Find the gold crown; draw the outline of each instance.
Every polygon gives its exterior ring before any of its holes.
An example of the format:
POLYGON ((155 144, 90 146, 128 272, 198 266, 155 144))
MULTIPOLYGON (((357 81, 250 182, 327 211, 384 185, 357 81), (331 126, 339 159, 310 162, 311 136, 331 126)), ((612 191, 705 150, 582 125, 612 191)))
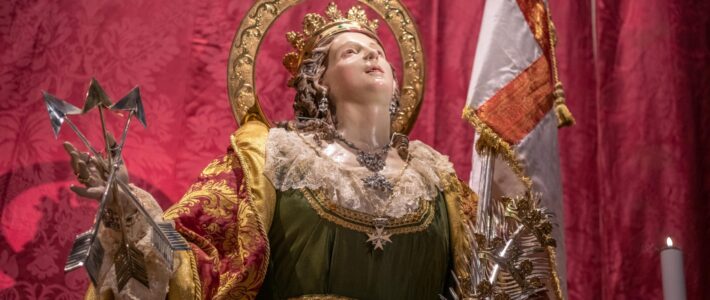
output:
POLYGON ((297 74, 304 57, 309 54, 320 41, 327 37, 344 32, 358 32, 366 34, 381 43, 376 33, 378 26, 378 20, 369 21, 364 10, 359 6, 354 6, 350 9, 345 18, 334 2, 331 2, 325 10, 326 18, 316 13, 310 13, 305 16, 303 20, 303 32, 297 32, 291 31, 286 34, 286 38, 295 50, 286 54, 283 59, 283 64, 294 77, 297 74))

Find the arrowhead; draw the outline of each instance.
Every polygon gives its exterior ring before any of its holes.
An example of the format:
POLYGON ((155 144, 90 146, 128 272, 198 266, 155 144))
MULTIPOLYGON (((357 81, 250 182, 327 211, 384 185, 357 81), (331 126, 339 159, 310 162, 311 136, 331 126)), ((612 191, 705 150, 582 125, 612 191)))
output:
POLYGON ((92 77, 89 87, 84 105, 81 113, 85 113, 97 106, 110 107, 112 103, 111 103, 110 99, 105 92, 96 79, 92 77))
POLYGON ((145 115, 142 103, 142 99, 140 93, 140 88, 137 86, 126 95, 117 102, 110 107, 111 110, 122 110, 133 111, 136 117, 141 123, 144 127, 148 127, 145 119, 145 115))
POLYGON ((43 90, 43 95, 49 116, 51 125, 56 139, 57 138, 66 115, 76 114, 80 114, 82 111, 77 107, 70 104, 65 101, 54 96, 43 90))

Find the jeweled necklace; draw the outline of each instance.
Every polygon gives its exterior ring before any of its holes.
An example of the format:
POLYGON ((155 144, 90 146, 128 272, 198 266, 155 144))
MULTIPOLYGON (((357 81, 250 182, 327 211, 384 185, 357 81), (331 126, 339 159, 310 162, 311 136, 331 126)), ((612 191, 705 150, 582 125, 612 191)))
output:
POLYGON ((389 143, 381 148, 370 151, 362 150, 353 143, 347 140, 339 133, 335 132, 333 137, 357 152, 356 159, 359 165, 366 168, 374 174, 362 179, 364 186, 368 188, 383 192, 389 195, 393 190, 393 185, 385 176, 380 173, 386 166, 386 159, 392 143, 389 143))
MULTIPOLYGON (((373 227, 371 231, 366 234, 368 238, 366 242, 371 244, 375 250, 384 250, 385 245, 392 242, 390 238, 393 234, 385 229, 391 220, 386 214, 392 202, 394 186, 385 176, 379 173, 384 169, 386 156, 391 144, 391 143, 379 150, 375 150, 375 152, 385 152, 375 159, 382 160, 380 168, 374 168, 378 164, 372 163, 374 171, 363 163, 368 160, 358 158, 358 163, 376 174, 362 180, 367 187, 367 179, 374 176, 380 176, 388 186, 386 200, 375 207, 376 213, 373 220, 373 227)), ((338 133, 334 133, 334 137, 358 152, 358 157, 361 152, 366 152, 359 149, 352 143, 346 140, 338 133)), ((298 131, 296 133, 300 139, 314 151, 319 156, 321 152, 316 147, 310 143, 298 131)), ((394 180, 398 183, 409 165, 410 158, 408 155, 405 159, 405 164, 398 175, 394 180)))
MULTIPOLYGON (((368 237, 367 242, 371 243, 374 249, 384 250, 384 245, 392 242, 390 238, 393 235, 384 228, 389 224, 390 218, 386 216, 386 212, 389 210, 393 197, 393 193, 390 193, 384 203, 384 205, 376 205, 376 212, 377 214, 373 220, 373 230, 367 234, 368 237)), ((407 158, 404 166, 396 178, 395 179, 398 184, 409 164, 409 158, 407 158)))

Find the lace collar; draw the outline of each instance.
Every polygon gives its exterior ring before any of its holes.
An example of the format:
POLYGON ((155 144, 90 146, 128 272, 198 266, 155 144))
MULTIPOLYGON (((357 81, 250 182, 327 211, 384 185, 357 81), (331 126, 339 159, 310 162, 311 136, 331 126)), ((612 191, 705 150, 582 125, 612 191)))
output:
MULTIPOLYGON (((318 148, 312 140, 281 128, 274 128, 270 130, 266 144, 266 160, 264 173, 277 190, 301 189, 320 190, 333 203, 342 207, 369 214, 375 214, 379 203, 389 200, 364 188, 361 180, 371 173, 364 168, 346 168, 318 152, 318 148)), ((432 201, 443 188, 442 177, 455 171, 447 156, 442 155, 420 141, 411 141, 410 146, 411 159, 394 189, 393 195, 385 213, 390 217, 397 218, 416 211, 419 207, 420 200, 432 201)))

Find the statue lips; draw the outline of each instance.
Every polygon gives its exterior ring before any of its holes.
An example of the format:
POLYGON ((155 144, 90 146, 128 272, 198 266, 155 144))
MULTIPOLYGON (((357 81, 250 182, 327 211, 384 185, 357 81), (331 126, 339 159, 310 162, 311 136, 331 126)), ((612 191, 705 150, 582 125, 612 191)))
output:
POLYGON ((378 73, 384 74, 384 70, 379 66, 375 65, 376 66, 370 66, 366 69, 366 73, 370 74, 371 73, 376 72, 380 72, 378 73))
POLYGON ((384 77, 385 72, 384 71, 380 66, 374 65, 375 66, 371 66, 367 67, 366 72, 369 75, 375 77, 380 78, 384 77))

